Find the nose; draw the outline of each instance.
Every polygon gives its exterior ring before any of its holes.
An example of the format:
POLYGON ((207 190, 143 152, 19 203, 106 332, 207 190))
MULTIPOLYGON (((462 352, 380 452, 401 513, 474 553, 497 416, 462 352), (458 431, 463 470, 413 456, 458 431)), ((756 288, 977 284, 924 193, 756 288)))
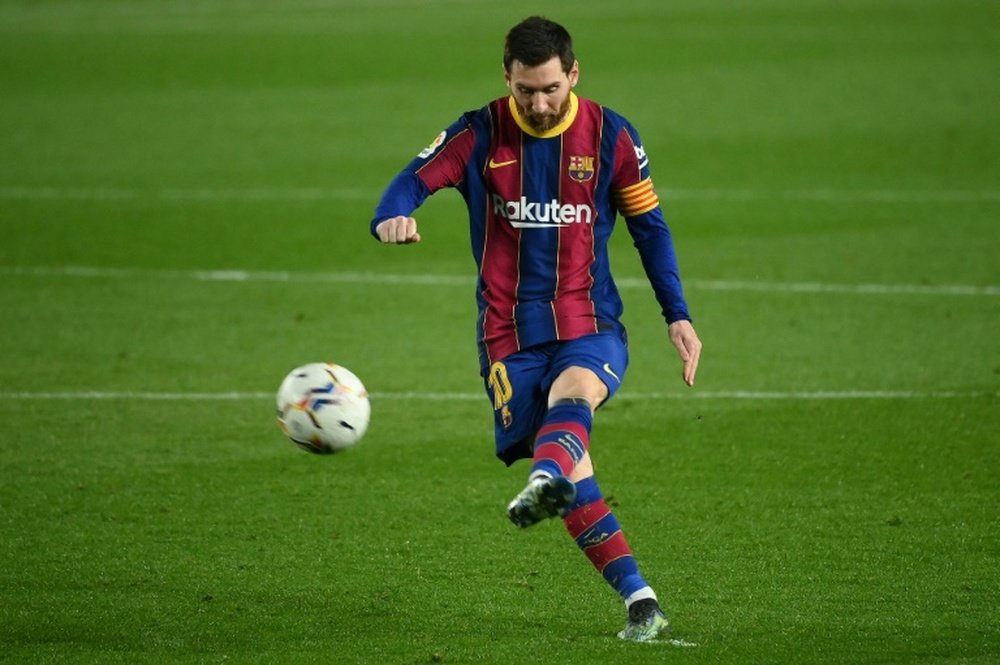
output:
POLYGON ((529 101, 532 111, 536 113, 544 113, 547 109, 546 97, 541 91, 536 93, 532 94, 529 101))

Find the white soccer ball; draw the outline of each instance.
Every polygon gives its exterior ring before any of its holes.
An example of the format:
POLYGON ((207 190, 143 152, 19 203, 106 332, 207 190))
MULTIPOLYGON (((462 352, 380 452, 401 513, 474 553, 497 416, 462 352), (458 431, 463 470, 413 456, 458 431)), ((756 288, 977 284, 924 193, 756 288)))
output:
POLYGON ((292 370, 283 381, 278 391, 276 400, 278 425, 292 441, 309 452, 319 454, 332 454, 351 447, 361 439, 367 428, 370 417, 370 404, 367 391, 358 377, 346 368, 332 363, 310 363, 292 370))

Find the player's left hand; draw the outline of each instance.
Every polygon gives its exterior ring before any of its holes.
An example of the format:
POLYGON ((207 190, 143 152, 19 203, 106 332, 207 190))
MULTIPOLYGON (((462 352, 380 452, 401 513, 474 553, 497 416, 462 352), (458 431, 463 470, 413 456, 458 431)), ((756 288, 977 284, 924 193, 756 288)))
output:
POLYGON ((701 352, 702 344, 690 321, 684 320, 678 320, 668 326, 668 333, 671 341, 677 349, 683 364, 682 378, 688 386, 693 386, 701 352))

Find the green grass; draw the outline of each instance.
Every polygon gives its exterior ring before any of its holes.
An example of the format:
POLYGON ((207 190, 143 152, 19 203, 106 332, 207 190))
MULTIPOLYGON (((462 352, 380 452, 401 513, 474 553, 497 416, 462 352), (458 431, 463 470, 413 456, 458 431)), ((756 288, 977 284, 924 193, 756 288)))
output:
POLYGON ((498 55, 504 30, 539 6, 525 2, 0 1, 0 419, 0 662, 512 663, 992 663, 1000 659, 995 613, 1000 600, 1000 294, 999 8, 992 2, 848 1, 546 3, 544 11, 574 32, 583 75, 579 91, 625 113, 641 131, 677 244, 691 306, 706 347, 697 388, 687 391, 626 233, 618 231, 611 256, 626 299, 632 362, 623 391, 598 415, 592 441, 599 474, 639 560, 688 646, 619 644, 623 608, 557 523, 518 533, 503 517, 503 507, 524 481, 524 466, 506 470, 492 456, 490 412, 476 369, 472 264, 459 196, 443 193, 421 209, 423 244, 382 248, 367 235, 367 220, 387 179, 459 114, 504 93, 498 55), (330 458, 309 457, 281 438, 269 398, 288 369, 320 358, 341 362, 360 374, 374 394, 371 430, 355 450, 330 458), (347 279, 349 272, 412 277, 384 282, 347 279), (447 401, 403 396, 457 393, 447 401))

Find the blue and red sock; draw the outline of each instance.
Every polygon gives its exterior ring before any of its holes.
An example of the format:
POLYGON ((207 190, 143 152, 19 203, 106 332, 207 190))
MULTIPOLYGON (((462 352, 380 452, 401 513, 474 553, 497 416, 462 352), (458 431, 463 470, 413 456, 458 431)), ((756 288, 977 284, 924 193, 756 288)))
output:
POLYGON ((536 436, 530 477, 534 477, 540 474, 546 474, 552 476, 568 476, 586 453, 588 449, 593 416, 588 401, 581 399, 566 399, 558 402, 549 409, 543 423, 536 436))
POLYGON ((647 583, 640 574, 635 560, 618 521, 607 505, 594 477, 588 477, 578 482, 576 497, 563 521, 570 535, 594 566, 627 603, 642 597, 655 597, 647 583))

